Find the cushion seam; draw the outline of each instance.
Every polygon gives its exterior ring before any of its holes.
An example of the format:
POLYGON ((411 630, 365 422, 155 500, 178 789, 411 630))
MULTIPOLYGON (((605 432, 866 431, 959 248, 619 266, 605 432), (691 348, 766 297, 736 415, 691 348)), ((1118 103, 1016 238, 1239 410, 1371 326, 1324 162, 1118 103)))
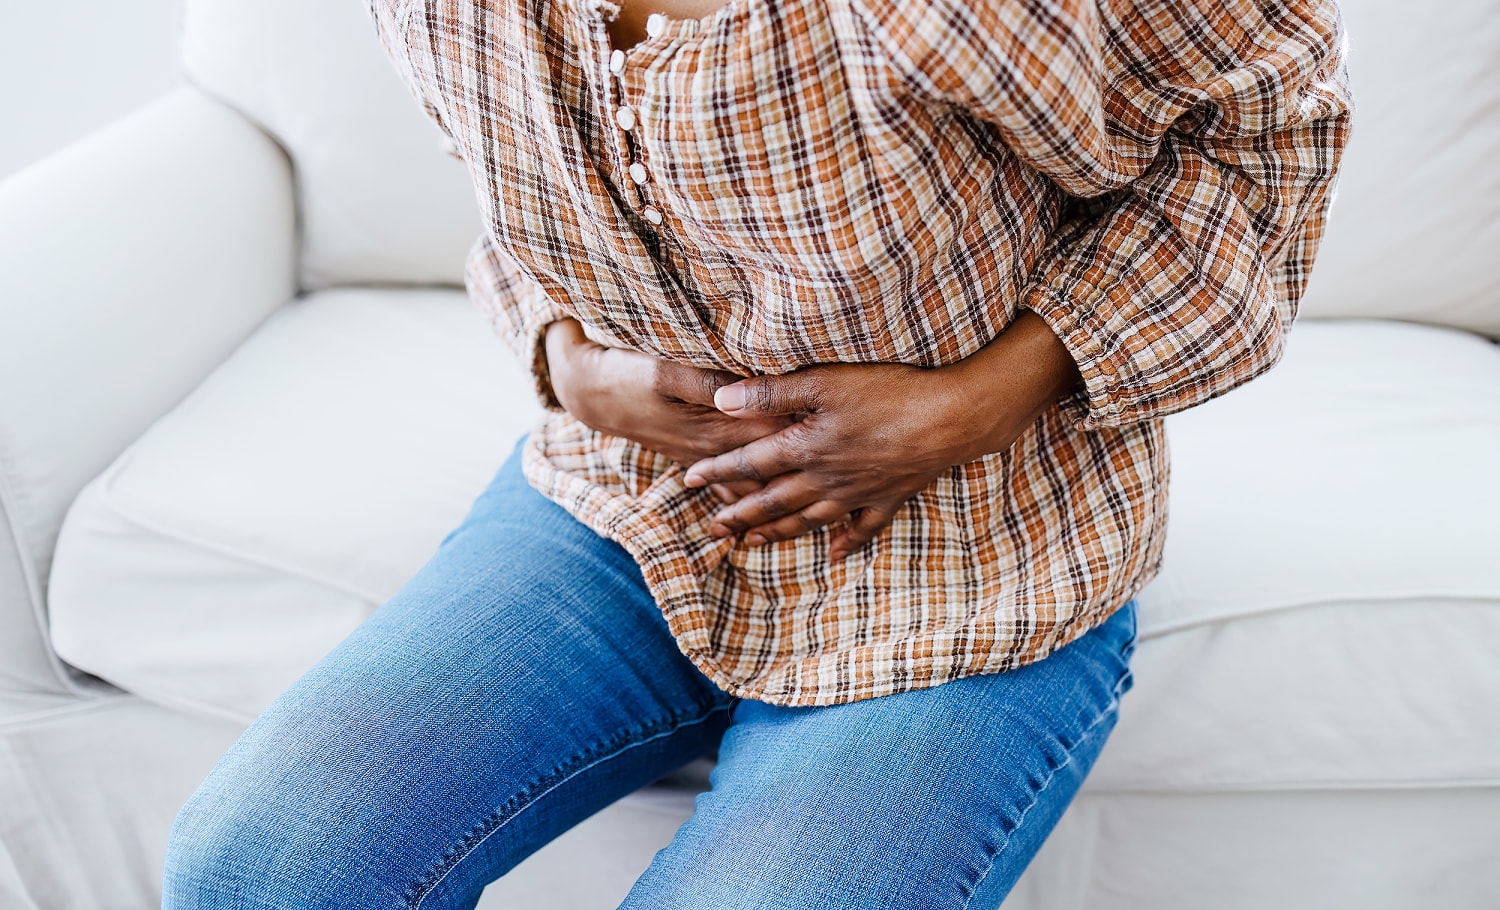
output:
POLYGON ((1500 590, 1492 594, 1396 594, 1353 597, 1331 597, 1283 602, 1273 606, 1236 610, 1219 615, 1188 619, 1142 628, 1139 635, 1141 640, 1159 637, 1207 625, 1304 609, 1371 604, 1398 604, 1404 601, 1450 601, 1477 605, 1500 604, 1500 590))
POLYGON ((1500 776, 1481 776, 1453 778, 1422 778, 1414 780, 1404 780, 1391 778, 1366 781, 1356 781, 1333 779, 1287 780, 1270 781, 1263 784, 1253 783, 1174 787, 1106 787, 1089 788, 1086 782, 1079 795, 1105 796, 1120 795, 1165 795, 1178 796, 1256 794, 1280 792, 1302 793, 1311 792, 1360 792, 1417 791, 1463 789, 1487 789, 1500 787, 1500 776))

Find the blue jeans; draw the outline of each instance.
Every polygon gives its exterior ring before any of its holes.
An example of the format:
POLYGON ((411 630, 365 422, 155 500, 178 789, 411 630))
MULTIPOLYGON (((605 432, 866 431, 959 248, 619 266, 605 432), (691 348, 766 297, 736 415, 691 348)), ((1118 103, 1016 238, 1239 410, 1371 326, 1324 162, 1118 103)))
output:
POLYGON ((1038 664, 841 706, 792 709, 728 697, 680 654, 631 557, 529 488, 513 456, 461 526, 411 582, 278 700, 245 732, 182 810, 174 826, 166 862, 165 909, 473 908, 483 888, 544 844, 617 799, 718 747, 712 790, 698 797, 695 813, 639 880, 623 906, 651 910, 765 908, 996 908, 1079 788, 1113 726, 1134 640, 1134 605, 1038 664))

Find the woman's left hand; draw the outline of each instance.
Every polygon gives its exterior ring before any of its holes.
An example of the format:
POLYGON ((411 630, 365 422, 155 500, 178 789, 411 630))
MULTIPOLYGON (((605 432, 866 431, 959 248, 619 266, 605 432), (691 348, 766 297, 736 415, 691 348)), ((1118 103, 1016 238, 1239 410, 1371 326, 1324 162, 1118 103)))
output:
POLYGON ((834 534, 829 558, 839 560, 874 538, 892 519, 905 502, 949 468, 1010 447, 1040 413, 1077 385, 1078 372, 1070 356, 1040 318, 1027 311, 982 351, 950 367, 927 369, 895 364, 839 364, 811 367, 788 374, 742 380, 719 389, 714 402, 722 412, 746 419, 798 414, 803 419, 780 431, 690 467, 684 480, 690 486, 755 481, 764 487, 715 514, 710 530, 720 537, 741 534, 750 546, 789 539, 848 518, 850 525, 834 534))

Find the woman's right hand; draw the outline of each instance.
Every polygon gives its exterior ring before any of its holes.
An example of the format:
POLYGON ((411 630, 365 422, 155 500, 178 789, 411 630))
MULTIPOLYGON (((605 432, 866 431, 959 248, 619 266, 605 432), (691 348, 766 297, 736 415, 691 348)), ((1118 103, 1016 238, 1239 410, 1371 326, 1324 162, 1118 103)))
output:
MULTIPOLYGON (((627 438, 685 467, 738 448, 791 425, 793 418, 736 419, 716 409, 713 395, 721 387, 744 378, 730 372, 707 370, 674 363, 638 352, 607 347, 589 340, 577 320, 563 319, 549 325, 545 338, 547 365, 556 399, 572 416, 598 432, 627 438)), ((713 493, 728 504, 761 488, 759 482, 738 482, 712 485, 713 493)))

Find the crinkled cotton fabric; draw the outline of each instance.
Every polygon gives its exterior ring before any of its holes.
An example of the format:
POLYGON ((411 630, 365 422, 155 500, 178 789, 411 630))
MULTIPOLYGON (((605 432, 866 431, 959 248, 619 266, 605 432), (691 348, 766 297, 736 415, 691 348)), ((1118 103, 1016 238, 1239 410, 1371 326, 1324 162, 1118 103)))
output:
POLYGON ((399 73, 469 166, 487 225, 467 268, 470 293, 535 372, 539 394, 554 408, 531 435, 524 466, 533 486, 636 558, 681 650, 726 692, 781 705, 834 705, 1033 663, 1083 634, 1131 598, 1157 571, 1166 525, 1168 458, 1160 417, 1223 393, 1275 364, 1314 258, 1351 114, 1340 20, 1332 2, 944 0, 735 0, 701 21, 668 20, 643 42, 619 54, 609 44, 610 0, 371 0, 378 29, 399 73), (594 340, 697 366, 759 376, 827 362, 951 365, 984 347, 1024 308, 1038 313, 1060 336, 1082 371, 1083 391, 1043 415, 1010 450, 950 469, 908 503, 880 538, 842 562, 830 563, 826 530, 756 549, 709 535, 713 494, 684 486, 682 468, 630 441, 599 434, 557 409, 540 341, 549 322, 573 316, 594 340))

